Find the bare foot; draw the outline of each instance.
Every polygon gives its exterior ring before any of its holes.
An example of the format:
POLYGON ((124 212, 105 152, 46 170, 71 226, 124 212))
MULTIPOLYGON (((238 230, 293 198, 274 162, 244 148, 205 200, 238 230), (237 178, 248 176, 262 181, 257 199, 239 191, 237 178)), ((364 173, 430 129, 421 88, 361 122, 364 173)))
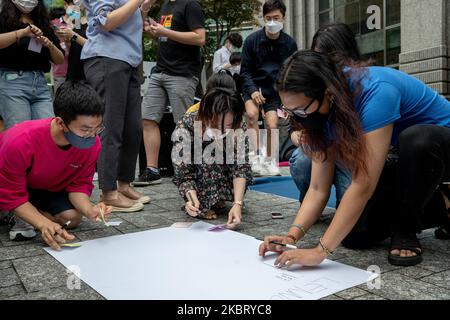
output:
POLYGON ((111 205, 117 207, 127 208, 131 207, 135 205, 135 201, 121 194, 120 192, 116 191, 106 191, 108 192, 103 192, 101 199, 106 205, 111 205))
POLYGON ((217 215, 216 214, 213 210, 209 210, 204 216, 203 218, 206 220, 213 220, 217 219, 217 215))
MULTIPOLYGON (((391 254, 395 256, 406 257, 413 257, 418 255, 414 252, 407 250, 393 250, 392 249, 391 254)), ((420 248, 416 248, 420 251, 422 250, 420 248)))
POLYGON ((144 196, 145 195, 139 192, 128 184, 129 185, 125 185, 119 186, 118 191, 127 197, 133 200, 138 200, 144 196))

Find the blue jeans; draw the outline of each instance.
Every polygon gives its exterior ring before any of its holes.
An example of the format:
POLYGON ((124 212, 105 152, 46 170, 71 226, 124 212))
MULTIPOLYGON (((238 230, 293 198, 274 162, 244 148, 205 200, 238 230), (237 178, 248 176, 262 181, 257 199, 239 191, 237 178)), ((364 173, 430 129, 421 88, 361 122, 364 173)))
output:
MULTIPOLYGON (((310 186, 312 162, 311 159, 306 156, 299 147, 293 154, 290 160, 290 166, 291 174, 296 185, 300 192, 300 197, 299 201, 302 203, 310 186)), ((352 176, 350 171, 336 164, 336 167, 334 177, 334 185, 336 190, 336 194, 337 206, 338 206, 342 199, 346 191, 350 185, 352 180, 352 176)))
POLYGON ((54 116, 52 99, 43 72, 39 71, 18 71, 0 68, 0 114, 4 121, 5 128, 7 129, 18 123, 29 120, 49 118, 54 116))

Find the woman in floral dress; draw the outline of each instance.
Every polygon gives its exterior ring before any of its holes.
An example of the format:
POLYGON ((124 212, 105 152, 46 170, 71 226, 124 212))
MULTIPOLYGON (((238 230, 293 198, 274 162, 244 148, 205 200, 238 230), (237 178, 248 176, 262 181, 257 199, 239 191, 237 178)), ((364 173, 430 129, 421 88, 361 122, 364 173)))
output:
POLYGON ((172 156, 175 172, 174 181, 186 203, 185 208, 188 215, 202 219, 212 220, 217 218, 217 212, 224 208, 224 201, 230 201, 234 204, 229 212, 227 226, 232 229, 241 223, 243 201, 247 187, 252 181, 251 167, 248 162, 248 142, 245 138, 244 133, 246 129, 243 123, 244 104, 240 95, 236 91, 221 87, 216 87, 207 91, 198 111, 187 113, 183 119, 178 123, 175 133, 177 137, 174 146, 172 156))

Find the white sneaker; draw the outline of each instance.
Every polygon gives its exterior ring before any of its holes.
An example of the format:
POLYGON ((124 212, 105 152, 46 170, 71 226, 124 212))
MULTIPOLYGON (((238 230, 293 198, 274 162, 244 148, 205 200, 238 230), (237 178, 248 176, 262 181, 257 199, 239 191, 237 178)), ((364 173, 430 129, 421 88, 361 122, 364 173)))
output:
POLYGON ((265 169, 266 176, 279 176, 280 174, 280 170, 275 160, 274 159, 270 159, 272 160, 266 162, 266 166, 265 169))
POLYGON ((9 232, 9 237, 11 241, 25 241, 33 239, 37 235, 33 226, 29 224, 21 219, 15 217, 11 219, 11 224, 12 226, 9 232))
POLYGON ((253 176, 258 177, 263 176, 265 172, 264 164, 262 156, 256 155, 258 156, 254 156, 251 162, 252 164, 252 170, 253 176))

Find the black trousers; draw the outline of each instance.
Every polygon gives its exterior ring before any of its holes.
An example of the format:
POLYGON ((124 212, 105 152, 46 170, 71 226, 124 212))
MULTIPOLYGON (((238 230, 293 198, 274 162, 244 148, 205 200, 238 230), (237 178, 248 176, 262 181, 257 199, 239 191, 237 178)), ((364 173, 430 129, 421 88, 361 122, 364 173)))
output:
POLYGON ((127 63, 119 60, 103 57, 88 59, 84 66, 86 78, 105 102, 105 109, 104 122, 106 129, 101 135, 102 149, 98 162, 99 188, 105 191, 117 190, 117 181, 133 182, 135 178, 136 165, 142 137, 141 97, 138 70, 127 63))
POLYGON ((450 128, 430 125, 417 125, 404 130, 399 137, 398 154, 398 161, 387 162, 373 196, 366 206, 357 224, 343 242, 344 247, 359 249, 368 248, 389 237, 394 232, 414 232, 419 233, 423 230, 442 225, 446 223, 448 219, 445 202, 438 188, 442 184, 450 181, 450 128))

